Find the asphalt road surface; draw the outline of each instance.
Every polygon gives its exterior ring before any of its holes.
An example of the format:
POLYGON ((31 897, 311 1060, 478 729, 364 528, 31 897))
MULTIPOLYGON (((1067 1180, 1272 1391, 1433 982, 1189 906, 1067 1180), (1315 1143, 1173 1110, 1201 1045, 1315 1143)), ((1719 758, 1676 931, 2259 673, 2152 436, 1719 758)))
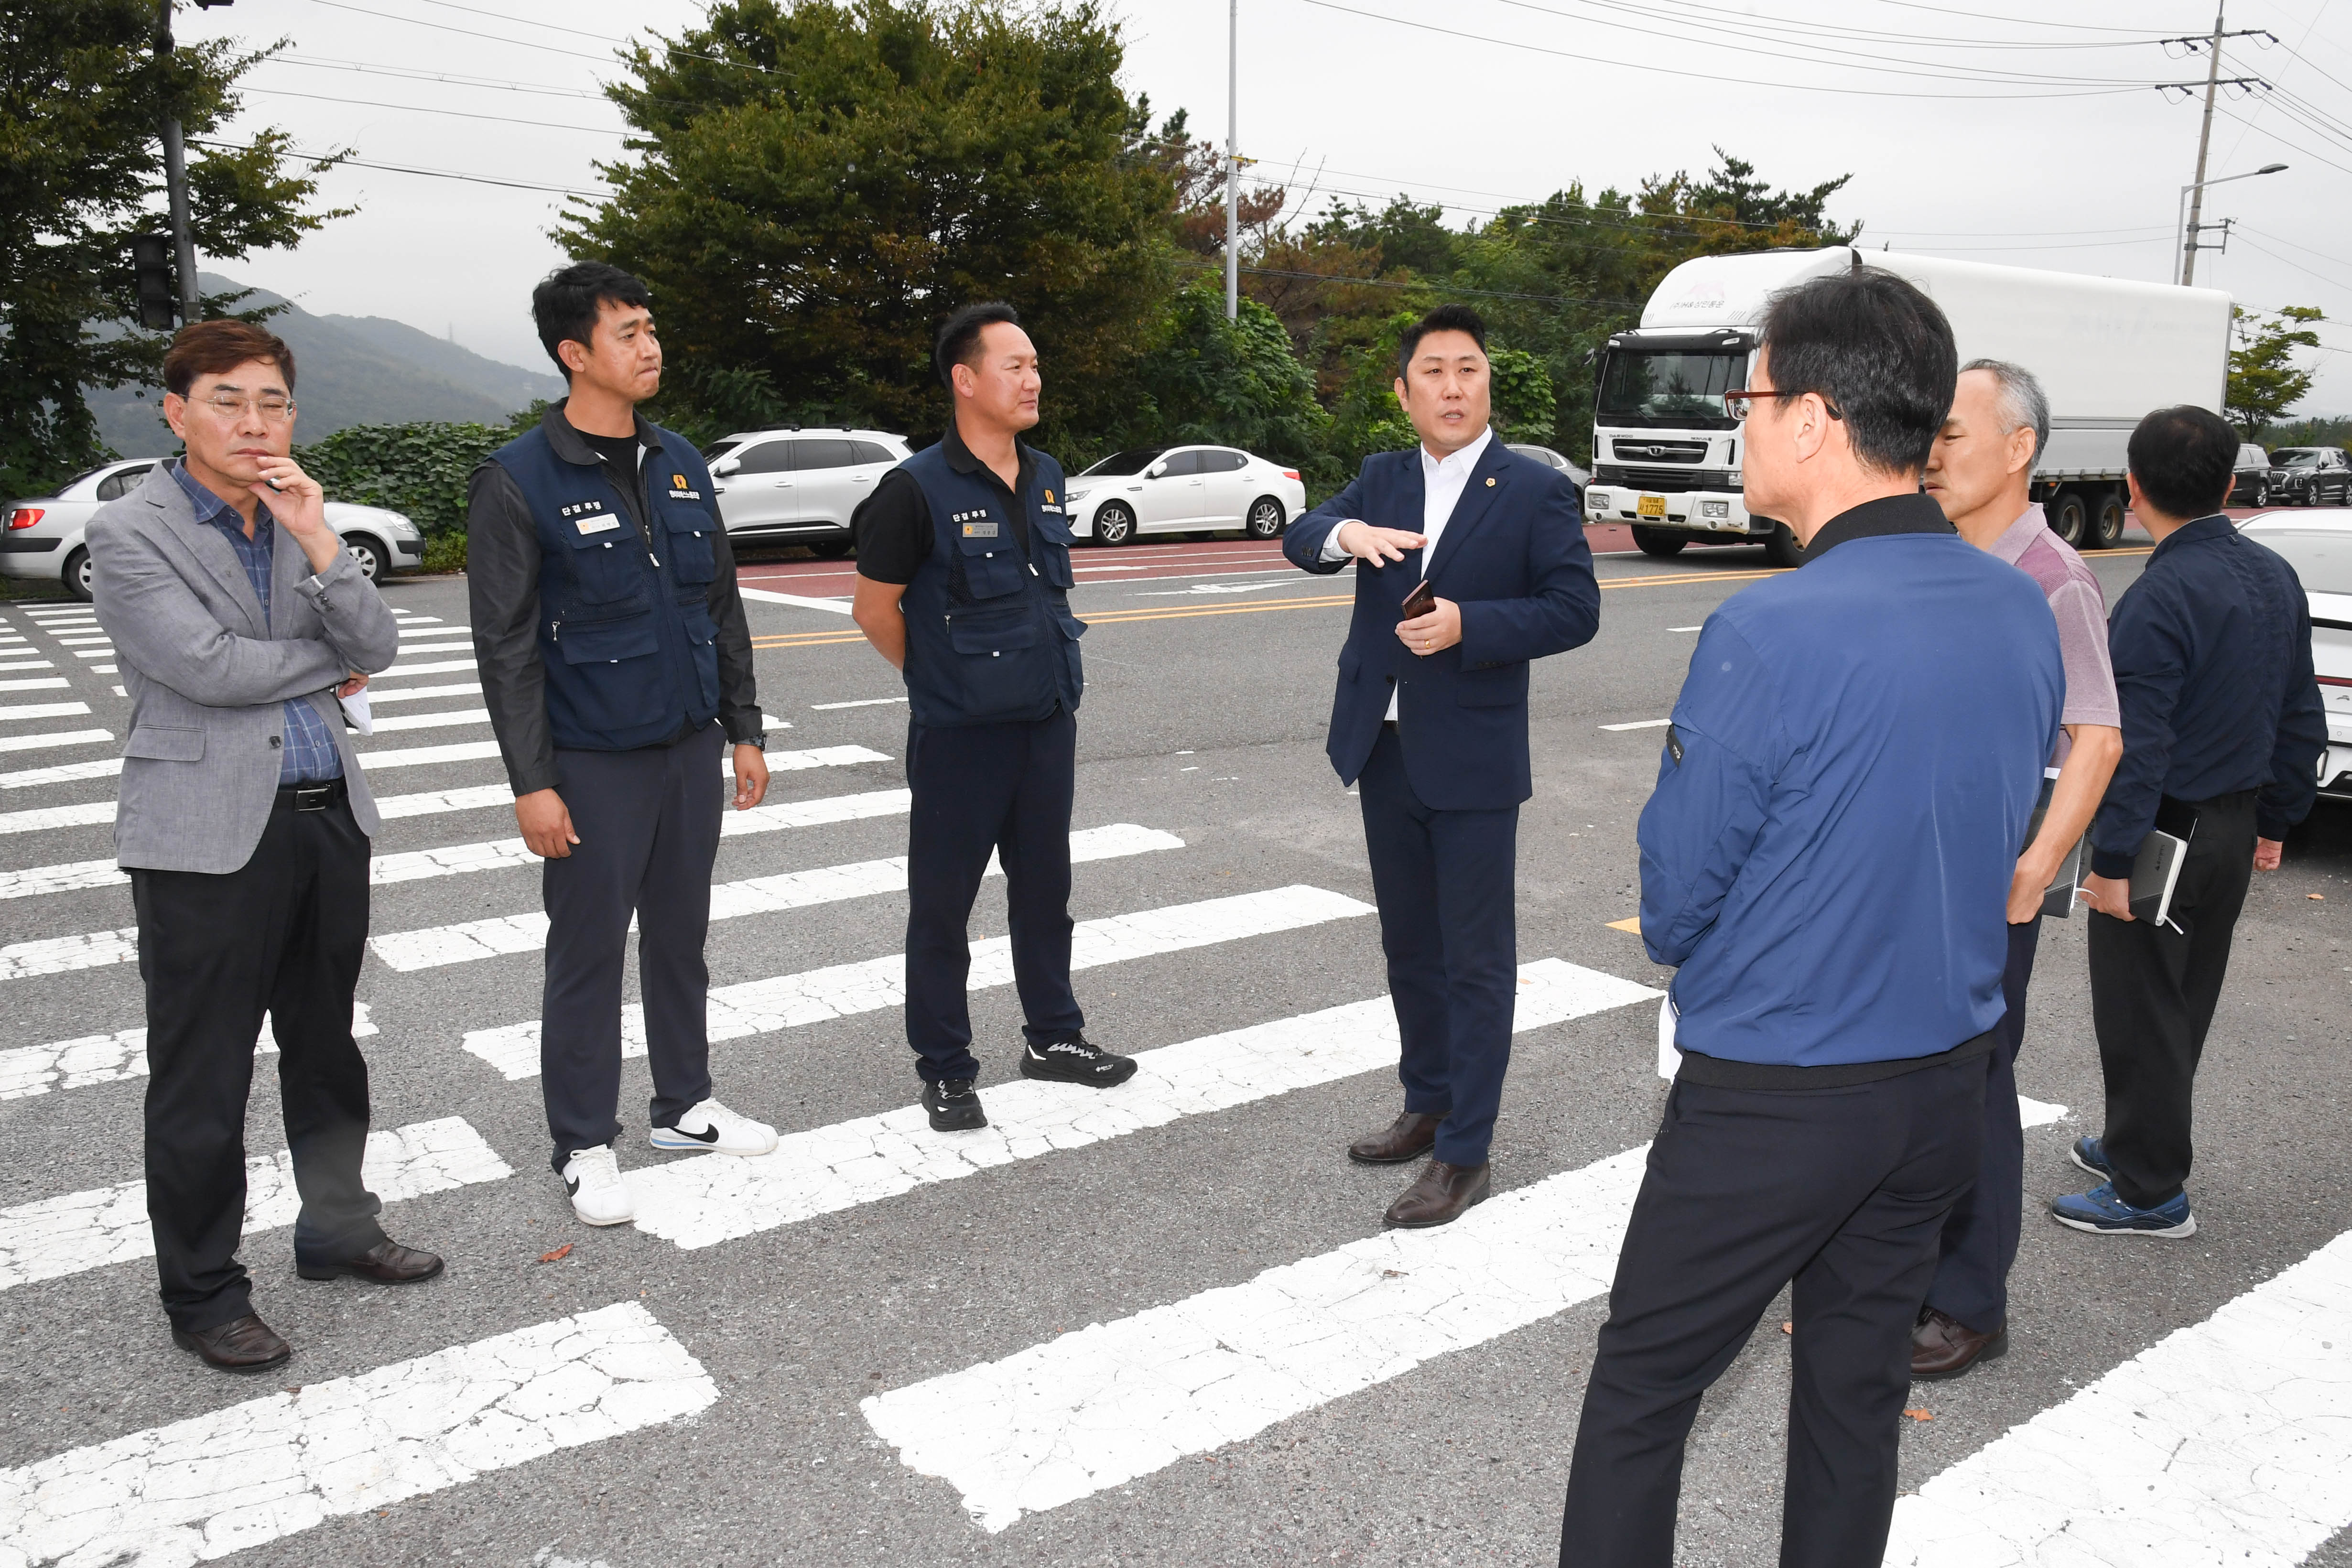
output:
MULTIPOLYGON (((621 1160, 640 1197, 636 1228, 583 1228, 548 1167, 536 1072, 540 902, 480 711, 459 580, 389 583, 409 652, 374 685, 373 787, 398 803, 378 842, 373 951, 362 983, 378 1134, 371 1167, 394 1237, 448 1256, 444 1280, 405 1291, 297 1281, 272 1058, 258 1059, 247 1144, 257 1167, 246 1248, 260 1311, 298 1353, 259 1385, 215 1374, 172 1346, 154 1299, 141 1195, 142 1014, 128 890, 112 871, 109 829, 124 706, 104 635, 63 602, 0 606, 0 1563, 488 1564, 1542 1563, 1553 1559, 1568 1451, 1624 1212, 1658 1113, 1656 969, 1637 940, 1634 827, 1697 625, 1767 569, 1754 549, 1602 557, 1603 628, 1591 646, 1538 665, 1532 700, 1537 793, 1521 816, 1521 1029, 1495 1151, 1497 1197, 1444 1231, 1382 1235, 1379 1215, 1410 1173, 1351 1166, 1342 1148, 1400 1103, 1359 821, 1321 752, 1349 583, 1290 572, 1271 544, 1153 542, 1078 555, 1089 685, 1079 726, 1078 988, 1095 1040, 1147 1057, 1118 1092, 1039 1091, 1012 1072, 1019 1017, 993 946, 973 970, 989 1134, 929 1134, 893 997, 903 930, 903 688, 845 620, 849 564, 772 559, 745 569, 776 776, 770 805, 723 841, 710 956, 718 1093, 787 1134, 767 1160, 658 1155, 645 1145, 645 1063, 625 1064, 621 1160)), ((2352 1255, 2345 1023, 2352 982, 2352 808, 2324 804, 2252 893, 2201 1078, 2193 1239, 2094 1239, 2028 1213, 2007 1358, 1914 1394, 1893 1563, 2352 1563, 2352 1255)), ((1701 1412, 1684 1487, 1682 1562, 1769 1563, 1778 1527, 1788 1343, 1776 1307, 1701 1412)), ((2085 1186, 2063 1152, 2101 1110, 2079 917, 2046 926, 2024 1060, 2029 1201, 2085 1186)), ((2092 558, 2112 600, 2141 567, 2138 545, 2092 558)), ((1001 883, 973 915, 974 941, 1002 946, 1001 883)))

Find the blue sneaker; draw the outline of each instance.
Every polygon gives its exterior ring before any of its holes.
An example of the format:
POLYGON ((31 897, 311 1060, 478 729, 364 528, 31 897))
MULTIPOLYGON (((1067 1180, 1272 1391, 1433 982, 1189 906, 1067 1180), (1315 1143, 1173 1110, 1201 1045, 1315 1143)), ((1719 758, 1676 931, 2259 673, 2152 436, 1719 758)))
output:
POLYGON ((2139 1209, 2122 1200, 2110 1182, 2084 1193, 2063 1196, 2052 1201, 2050 1213, 2059 1223, 2082 1231, 2113 1235, 2144 1235, 2165 1238, 2184 1238, 2194 1234, 2197 1228, 2185 1193, 2158 1207, 2139 1209))
POLYGON ((2087 1135, 2076 1139, 2070 1151, 2071 1161, 2083 1171, 2111 1184, 2116 1173, 2105 1155, 2102 1136, 2087 1135))

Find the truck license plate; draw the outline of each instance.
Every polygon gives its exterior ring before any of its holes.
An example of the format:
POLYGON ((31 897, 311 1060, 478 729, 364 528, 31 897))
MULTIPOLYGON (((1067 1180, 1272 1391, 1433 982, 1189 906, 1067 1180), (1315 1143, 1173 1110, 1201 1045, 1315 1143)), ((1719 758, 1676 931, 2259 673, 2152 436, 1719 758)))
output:
POLYGON ((1664 518, 1665 515, 1665 498, 1662 496, 1643 495, 1637 500, 1637 515, 1643 517, 1664 518))

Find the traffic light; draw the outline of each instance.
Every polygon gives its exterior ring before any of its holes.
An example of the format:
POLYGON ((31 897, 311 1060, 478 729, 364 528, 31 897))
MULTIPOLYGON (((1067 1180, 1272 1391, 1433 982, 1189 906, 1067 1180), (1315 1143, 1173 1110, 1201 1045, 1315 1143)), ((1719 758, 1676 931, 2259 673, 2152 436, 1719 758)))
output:
POLYGON ((134 235, 131 244, 140 324, 148 329, 170 330, 176 322, 176 295, 173 262, 174 244, 169 235, 134 235))

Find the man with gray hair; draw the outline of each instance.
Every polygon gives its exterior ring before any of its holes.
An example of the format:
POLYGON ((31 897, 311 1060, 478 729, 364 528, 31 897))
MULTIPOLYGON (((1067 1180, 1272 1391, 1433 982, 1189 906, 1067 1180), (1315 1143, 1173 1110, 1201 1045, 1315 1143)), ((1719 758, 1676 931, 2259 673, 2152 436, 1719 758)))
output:
POLYGON ((2029 371, 2003 361, 1979 359, 1962 368, 1953 404, 1924 470, 1924 486, 1964 539, 2025 571, 2042 590, 2057 624, 2064 677, 2061 736, 2051 762, 2056 775, 2041 826, 2016 862, 2008 902, 2009 956, 2002 982, 2008 1010, 1989 1063, 1981 1174, 1944 1222, 1938 1267, 1913 1335, 1912 1375, 1922 1380, 1953 1377, 2006 1350, 2006 1277, 2017 1251, 2021 1218, 2023 1145, 2014 1078, 2044 891, 2091 821, 2122 753, 2119 706, 2107 648, 2105 607, 2098 581, 2078 555, 2047 527, 2041 505, 2029 501, 2032 472, 2048 436, 2048 398, 2029 371))

